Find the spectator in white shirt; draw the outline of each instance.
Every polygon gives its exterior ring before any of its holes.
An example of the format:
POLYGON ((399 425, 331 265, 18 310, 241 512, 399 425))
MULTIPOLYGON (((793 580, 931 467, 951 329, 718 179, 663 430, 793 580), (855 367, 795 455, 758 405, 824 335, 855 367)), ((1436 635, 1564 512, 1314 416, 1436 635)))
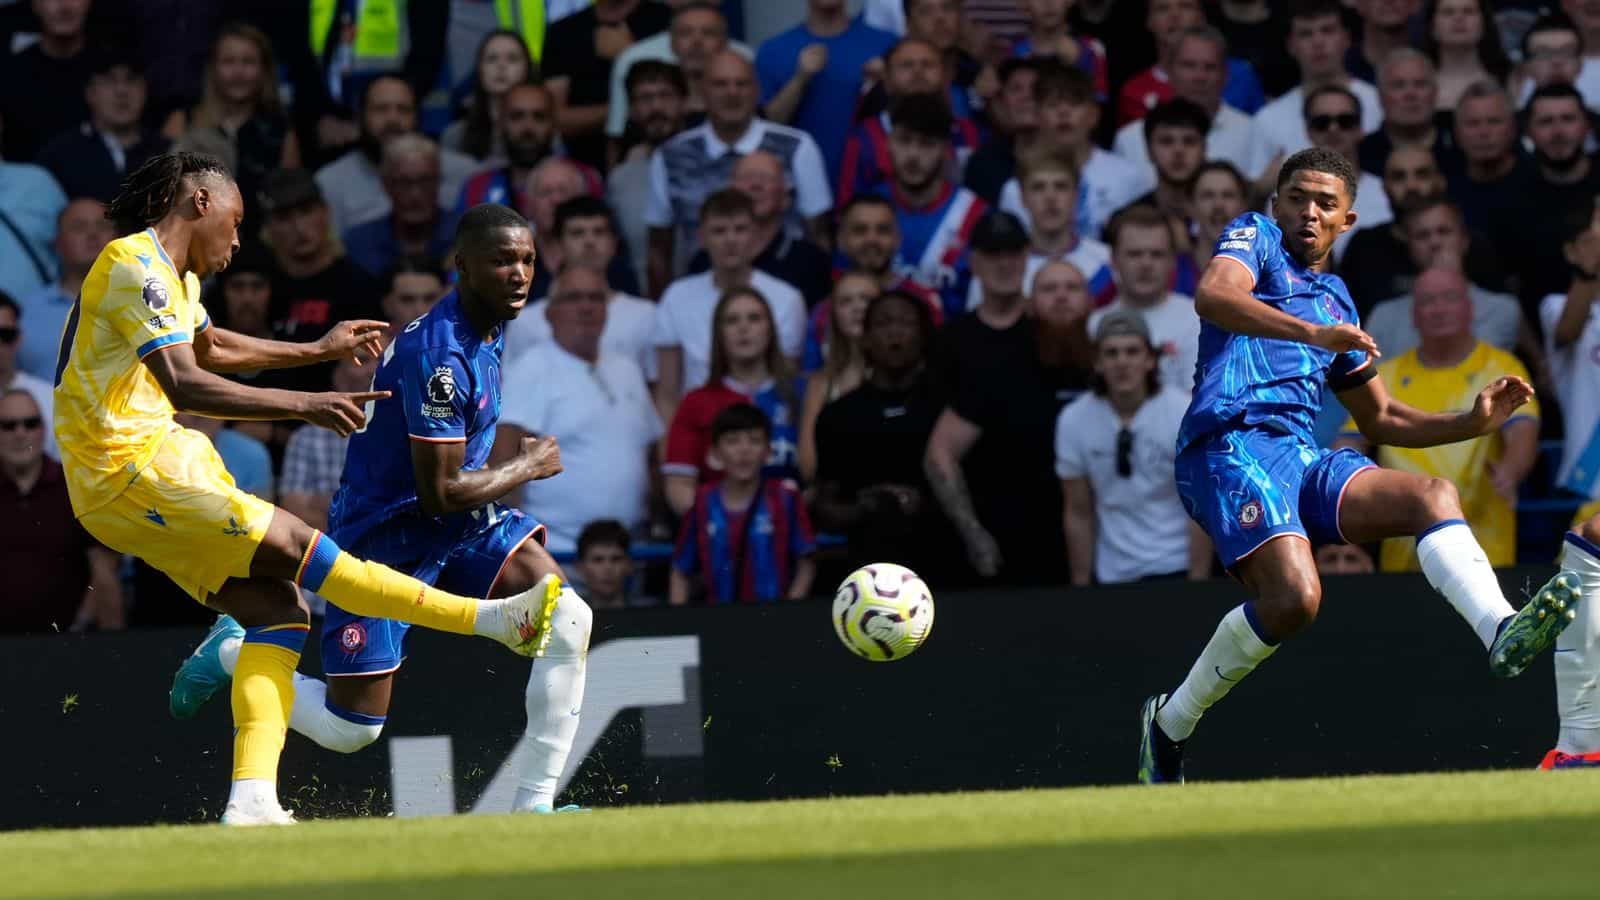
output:
POLYGON ((1111 240, 1113 266, 1119 286, 1118 301, 1091 314, 1088 324, 1090 334, 1097 334, 1100 322, 1112 313, 1121 310, 1135 311, 1142 316, 1158 354, 1162 383, 1187 393, 1192 389, 1198 352, 1200 322, 1191 297, 1169 291, 1176 258, 1173 235, 1166 217, 1152 207, 1136 205, 1120 212, 1108 227, 1107 233, 1111 240))
POLYGON ((658 304, 654 339, 658 355, 656 398, 662 421, 670 422, 680 399, 688 389, 702 385, 709 375, 714 311, 719 298, 734 288, 753 287, 769 304, 783 354, 796 369, 804 345, 806 309, 798 289, 752 267, 759 248, 754 246, 754 207, 748 196, 730 187, 707 196, 699 211, 699 240, 710 258, 711 270, 679 279, 666 288, 658 304))
POLYGON ((700 208, 706 197, 729 182, 737 158, 761 148, 783 159, 795 192, 795 228, 803 227, 818 244, 826 246, 827 215, 833 206, 831 185, 818 144, 806 132, 757 117, 758 90, 752 62, 726 49, 710 59, 703 84, 706 102, 706 122, 670 138, 651 155, 650 188, 646 201, 646 221, 650 227, 649 292, 657 296, 676 272, 682 272, 695 248, 700 208))
POLYGON ((1137 312, 1121 311, 1100 318, 1096 332, 1094 390, 1071 402, 1058 416, 1055 435, 1056 471, 1063 488, 1063 521, 1073 585, 1120 583, 1162 577, 1208 578, 1211 566, 1211 544, 1185 513, 1173 477, 1178 427, 1189 402, 1189 392, 1162 385, 1157 358, 1146 323, 1137 312))
MULTIPOLYGON (((1077 233, 1097 239, 1112 214, 1154 188, 1154 176, 1147 168, 1096 147, 1093 140, 1102 113, 1090 76, 1080 68, 1067 66, 1052 57, 1040 59, 1033 93, 1039 127, 1036 145, 1062 150, 1069 154, 1078 173, 1077 233)), ((1019 180, 1014 178, 1006 182, 1000 192, 1000 208, 1018 218, 1029 229, 1032 222, 1022 200, 1019 180)))
POLYGON ((642 61, 657 61, 677 65, 684 75, 688 111, 701 112, 705 107, 701 84, 710 59, 725 49, 731 50, 748 59, 753 59, 753 53, 746 44, 729 40, 727 19, 715 4, 701 0, 680 0, 673 4, 675 8, 669 30, 635 42, 616 57, 611 66, 610 98, 605 130, 614 153, 623 143, 631 118, 631 93, 627 89, 627 77, 633 66, 642 61))
POLYGON ((1325 86, 1345 87, 1358 98, 1363 117, 1360 130, 1363 134, 1376 130, 1382 121, 1377 89, 1371 84, 1351 77, 1343 64, 1351 42, 1343 17, 1343 5, 1337 0, 1316 0, 1293 5, 1290 12, 1288 50, 1298 66, 1300 79, 1298 85, 1264 106, 1253 116, 1251 157, 1240 169, 1256 181, 1258 195, 1264 196, 1272 190, 1280 164, 1288 155, 1311 146, 1311 140, 1305 129, 1304 104, 1309 93, 1325 86))
MULTIPOLYGON (((555 209, 553 224, 553 243, 558 250, 561 269, 576 265, 607 272, 617 253, 617 243, 611 211, 603 201, 586 194, 565 201, 555 209)), ((654 343, 656 303, 609 288, 601 345, 607 353, 635 360, 649 381, 655 380, 656 354, 654 343)), ((536 346, 553 338, 546 311, 549 301, 540 297, 506 327, 504 356, 507 368, 536 346)))
POLYGON ((638 284, 642 286, 648 283, 649 226, 646 220, 645 204, 638 201, 649 192, 651 159, 654 150, 668 139, 684 130, 686 124, 688 87, 682 72, 676 65, 654 60, 642 60, 630 69, 624 83, 629 99, 629 125, 639 142, 626 150, 607 175, 606 196, 616 215, 621 238, 628 248, 638 284))
POLYGON ((652 481, 650 454, 664 430, 655 412, 644 377, 634 359, 608 353, 602 343, 609 291, 603 270, 571 264, 558 275, 545 311, 553 336, 516 361, 505 375, 504 405, 489 462, 491 466, 516 454, 526 437, 555 437, 561 448, 563 471, 557 476, 524 486, 518 505, 547 528, 546 547, 557 554, 575 550, 582 527, 595 519, 614 518, 636 528, 645 522, 652 481))
MULTIPOLYGON (((1175 98, 1185 99, 1200 106, 1209 118, 1209 128, 1206 134, 1206 158, 1221 159, 1240 165, 1248 164, 1252 143, 1252 123, 1248 115, 1223 102, 1222 96, 1228 73, 1226 38, 1212 26, 1201 26, 1184 31, 1175 46, 1169 75, 1175 98)), ((1145 132, 1140 121, 1136 120, 1119 129, 1114 144, 1115 152, 1127 159, 1150 168, 1145 132)))

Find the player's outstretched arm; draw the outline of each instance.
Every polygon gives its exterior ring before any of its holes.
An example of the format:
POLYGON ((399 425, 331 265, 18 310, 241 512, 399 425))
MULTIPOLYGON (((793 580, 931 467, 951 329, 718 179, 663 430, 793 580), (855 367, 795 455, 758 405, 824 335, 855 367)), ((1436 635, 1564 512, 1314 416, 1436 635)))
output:
POLYGON ((1350 324, 1322 325, 1306 321, 1262 302, 1251 294, 1256 280, 1246 265, 1231 257, 1218 256, 1208 264, 1195 293, 1195 309, 1199 316, 1228 332, 1249 336, 1287 340, 1319 346, 1337 353, 1352 350, 1363 350, 1375 356, 1379 355, 1375 341, 1358 327, 1350 324))
POLYGON ((334 360, 353 355, 359 363, 382 354, 382 340, 388 329, 387 323, 374 320, 354 320, 338 324, 319 340, 312 342, 290 342, 256 338, 214 326, 201 331, 195 336, 194 353, 200 367, 212 372, 230 373, 305 366, 334 360))
POLYGON ((1357 386, 1338 393, 1339 399, 1350 412, 1362 434, 1374 444, 1411 448, 1423 448, 1467 440, 1499 430, 1516 411, 1534 397, 1534 390, 1523 378, 1506 375, 1485 388, 1477 397, 1473 408, 1464 412, 1436 413, 1423 412, 1390 396, 1380 378, 1374 377, 1357 386))
MULTIPOLYGON (((426 440, 412 437, 411 453, 419 500, 424 511, 432 515, 441 515, 477 509, 497 500, 530 481, 551 477, 562 472, 559 447, 554 437, 536 437, 523 435, 515 444, 516 452, 498 461, 491 455, 491 464, 479 469, 464 470, 466 444, 464 440, 426 440)), ((496 446, 506 443, 503 428, 497 435, 496 446)))
POLYGON ((191 344, 184 342, 169 344, 145 356, 143 360, 176 410, 214 418, 241 420, 268 420, 297 419, 347 435, 363 427, 366 421, 364 404, 389 396, 387 391, 346 394, 338 392, 310 393, 249 387, 228 380, 201 367, 197 361, 191 344))

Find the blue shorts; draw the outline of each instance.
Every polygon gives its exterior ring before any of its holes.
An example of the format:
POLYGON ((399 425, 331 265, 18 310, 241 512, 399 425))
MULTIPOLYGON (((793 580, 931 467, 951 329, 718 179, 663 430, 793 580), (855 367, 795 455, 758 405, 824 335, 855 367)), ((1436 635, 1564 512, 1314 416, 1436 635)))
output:
POLYGON ((1283 534, 1299 534, 1315 545, 1346 543, 1339 528, 1339 507, 1345 489, 1354 474, 1377 465, 1367 457, 1349 448, 1335 451, 1314 447, 1289 434, 1260 428, 1218 433, 1196 440, 1178 454, 1175 464, 1177 489, 1186 510, 1213 540, 1219 558, 1230 573, 1237 563, 1266 542, 1283 534))
MULTIPOLYGON (((507 561, 531 536, 543 544, 546 532, 542 525, 518 510, 492 505, 474 513, 466 529, 430 544, 418 545, 414 528, 375 528, 346 550, 360 558, 382 563, 435 587, 461 596, 487 598, 507 561)), ((328 676, 373 675, 397 671, 404 657, 404 643, 411 624, 388 619, 356 616, 329 602, 326 607, 322 636, 323 672, 328 676)))

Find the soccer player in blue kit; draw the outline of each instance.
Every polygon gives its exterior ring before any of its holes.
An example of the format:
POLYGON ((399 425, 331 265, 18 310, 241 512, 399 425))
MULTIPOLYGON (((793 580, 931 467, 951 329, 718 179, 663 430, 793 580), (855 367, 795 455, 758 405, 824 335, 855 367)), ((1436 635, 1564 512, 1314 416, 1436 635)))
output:
POLYGON ((1146 783, 1182 782, 1184 745, 1203 713, 1289 638, 1313 622, 1322 597, 1312 546, 1415 535, 1424 576, 1468 622, 1488 650, 1490 670, 1497 677, 1517 676, 1573 620, 1579 597, 1579 577, 1563 571, 1546 583, 1520 611, 1513 611, 1465 521, 1454 485, 1442 479, 1383 469, 1353 450, 1320 450, 1311 436, 1325 384, 1334 391, 1371 442, 1395 446, 1426 447, 1465 440, 1500 429, 1534 393, 1521 378, 1503 377, 1479 393, 1471 411, 1427 414, 1390 398, 1375 370, 1379 347, 1358 325, 1354 304, 1340 278, 1326 273, 1333 240, 1353 226, 1357 171, 1342 155, 1312 148, 1290 156, 1278 174, 1271 218, 1252 212, 1235 219, 1224 231, 1196 292, 1196 310, 1203 319, 1193 399, 1180 428, 1175 480, 1186 510, 1209 534, 1225 567, 1248 588, 1252 599, 1227 613, 1184 681, 1171 693, 1149 697, 1142 706, 1139 781, 1146 783))
MULTIPOLYGON (((534 242, 527 220, 506 206, 483 204, 463 215, 455 237, 459 285, 423 316, 406 325, 384 353, 372 385, 390 396, 367 404, 365 427, 350 437, 341 483, 329 509, 330 538, 442 589, 470 597, 502 597, 543 584, 547 599, 538 626, 544 629, 526 690, 527 723, 515 810, 548 812, 576 732, 584 688, 592 616, 589 607, 564 581, 562 572, 543 546, 543 525, 494 501, 525 483, 562 472, 555 438, 526 438, 516 456, 496 466, 486 466, 500 412, 504 326, 524 307, 533 275, 534 242)), ((297 674, 289 726, 330 750, 353 753, 379 738, 386 716, 409 625, 393 620, 356 616, 329 602, 323 626, 322 659, 327 683, 297 674)), ((174 716, 190 717, 229 676, 231 645, 243 630, 224 616, 178 672, 170 699, 174 716)))

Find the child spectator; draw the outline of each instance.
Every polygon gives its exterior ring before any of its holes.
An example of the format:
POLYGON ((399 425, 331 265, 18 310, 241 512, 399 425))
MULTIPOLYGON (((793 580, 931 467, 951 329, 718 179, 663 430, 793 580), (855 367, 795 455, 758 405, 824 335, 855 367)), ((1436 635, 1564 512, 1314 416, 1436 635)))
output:
POLYGON ((701 487, 684 519, 674 557, 669 586, 669 604, 683 606, 690 598, 691 577, 700 576, 704 585, 704 601, 708 606, 805 598, 809 594, 815 571, 811 556, 815 544, 803 500, 794 485, 762 476, 763 465, 771 450, 771 423, 761 410, 743 402, 720 411, 712 423, 712 450, 724 473, 721 482, 701 487))
POLYGON ((635 569, 630 554, 631 538, 627 529, 621 522, 613 519, 603 519, 588 523, 580 533, 577 542, 577 557, 572 567, 574 588, 596 609, 620 609, 629 605, 629 586, 635 569))

